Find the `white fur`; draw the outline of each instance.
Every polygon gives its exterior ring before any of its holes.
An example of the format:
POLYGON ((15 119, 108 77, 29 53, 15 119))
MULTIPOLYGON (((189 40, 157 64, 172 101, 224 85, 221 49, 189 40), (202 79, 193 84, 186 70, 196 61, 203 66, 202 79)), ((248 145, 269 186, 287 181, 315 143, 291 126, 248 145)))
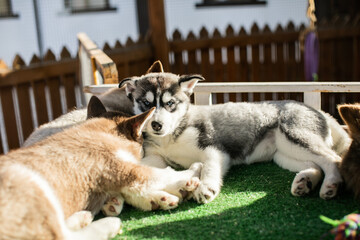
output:
POLYGON ((141 162, 146 163, 151 160, 148 159, 156 159, 153 161, 160 161, 161 158, 154 156, 161 156, 166 161, 167 158, 172 160, 178 163, 188 169, 192 163, 201 161, 201 156, 203 151, 197 147, 197 140, 198 132, 196 128, 188 127, 183 133, 175 142, 170 135, 162 137, 157 137, 155 142, 160 143, 162 147, 158 147, 156 143, 150 148, 146 152, 146 157, 141 162))
POLYGON ((145 97, 147 100, 148 101, 151 103, 154 101, 154 94, 150 91, 148 91, 145 96, 145 97))
POLYGON ((274 146, 275 139, 275 135, 274 131, 270 131, 264 138, 256 147, 252 154, 246 157, 245 162, 247 164, 255 163, 256 162, 271 161, 273 156, 274 156, 276 149, 275 144, 274 146))
POLYGON ((171 94, 167 91, 163 94, 162 100, 164 104, 165 103, 169 102, 172 98, 171 94))
POLYGON ((123 161, 128 162, 134 163, 138 163, 137 158, 132 154, 128 151, 126 151, 122 149, 118 149, 115 154, 115 156, 123 161))

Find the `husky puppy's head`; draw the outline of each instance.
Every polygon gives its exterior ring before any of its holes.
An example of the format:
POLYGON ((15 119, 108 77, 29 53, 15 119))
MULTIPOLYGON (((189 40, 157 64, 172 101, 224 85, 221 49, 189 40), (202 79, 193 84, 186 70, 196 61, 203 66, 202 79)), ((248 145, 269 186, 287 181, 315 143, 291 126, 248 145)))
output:
POLYGON ((183 75, 181 76, 170 73, 164 73, 162 70, 162 66, 156 68, 161 70, 161 72, 152 72, 151 70, 157 62, 155 62, 145 75, 139 77, 135 77, 124 79, 121 84, 126 84, 126 95, 133 101, 134 107, 134 113, 137 114, 141 113, 155 107, 157 107, 152 117, 144 129, 148 134, 155 136, 165 136, 173 133, 180 123, 186 113, 190 103, 190 97, 197 82, 205 79, 199 75, 183 75))

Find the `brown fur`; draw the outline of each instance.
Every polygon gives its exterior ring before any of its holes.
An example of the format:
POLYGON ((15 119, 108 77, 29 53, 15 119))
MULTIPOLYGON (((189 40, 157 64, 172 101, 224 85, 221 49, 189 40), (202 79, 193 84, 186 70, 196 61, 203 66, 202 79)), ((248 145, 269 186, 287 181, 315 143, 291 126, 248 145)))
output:
MULTIPOLYGON (((110 195, 121 194, 127 202, 141 209, 148 210, 156 208, 169 209, 177 206, 182 197, 180 191, 181 189, 192 191, 198 185, 198 179, 193 177, 198 173, 198 169, 189 171, 177 172, 170 169, 155 169, 137 164, 141 157, 141 128, 151 114, 151 111, 129 118, 116 113, 105 112, 105 106, 93 107, 91 102, 88 109, 96 109, 95 115, 104 110, 102 118, 93 118, 80 125, 65 130, 31 146, 13 151, 6 155, 0 157, 0 239, 69 239, 61 226, 61 222, 56 211, 56 206, 50 201, 46 191, 33 178, 34 174, 41 177, 48 183, 58 200, 65 219, 79 211, 87 209, 96 214, 110 195), (129 160, 128 155, 134 157, 135 161, 129 160), (116 154, 120 149, 122 154, 116 154)), ((99 104, 99 100, 93 97, 94 104, 99 104)), ((93 239, 99 239, 92 232, 93 239)), ((102 229, 106 228, 108 224, 104 224, 102 229)), ((98 234, 99 238, 105 236, 98 234)))
POLYGON ((346 104, 338 106, 338 108, 340 115, 348 127, 348 130, 352 139, 352 143, 351 144, 348 152, 344 157, 340 167, 340 171, 344 179, 346 186, 354 192, 356 198, 360 201, 360 104, 346 104))

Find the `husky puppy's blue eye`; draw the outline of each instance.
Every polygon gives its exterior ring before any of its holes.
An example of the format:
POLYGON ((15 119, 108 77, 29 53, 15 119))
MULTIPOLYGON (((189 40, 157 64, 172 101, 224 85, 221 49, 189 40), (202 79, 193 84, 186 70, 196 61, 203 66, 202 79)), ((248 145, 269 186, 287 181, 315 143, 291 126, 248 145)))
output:
POLYGON ((170 107, 174 105, 175 103, 175 101, 173 100, 171 100, 167 102, 166 105, 170 107))
POLYGON ((149 106, 150 104, 150 102, 149 101, 145 99, 144 101, 143 99, 143 103, 145 106, 149 106))

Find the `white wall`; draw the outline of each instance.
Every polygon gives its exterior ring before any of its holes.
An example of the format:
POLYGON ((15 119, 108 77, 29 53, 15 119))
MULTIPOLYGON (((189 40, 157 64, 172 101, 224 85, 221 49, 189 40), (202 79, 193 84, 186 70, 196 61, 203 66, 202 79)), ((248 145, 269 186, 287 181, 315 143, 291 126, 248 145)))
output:
POLYGON ((213 7, 196 8, 195 4, 203 1, 201 0, 188 0, 184 1, 174 0, 165 0, 165 4, 167 23, 167 33, 170 37, 176 28, 181 32, 183 37, 186 37, 191 29, 197 37, 202 26, 205 26, 209 33, 211 35, 216 27, 224 35, 227 26, 231 24, 237 34, 241 26, 245 27, 246 31, 250 32, 251 27, 255 21, 260 29, 264 28, 265 22, 269 25, 271 29, 275 29, 278 23, 285 27, 290 20, 294 22, 295 26, 298 26, 302 23, 308 24, 308 21, 306 15, 308 0, 267 0, 267 5, 252 5, 213 7))
POLYGON ((12 1, 13 5, 13 12, 19 14, 19 18, 0 18, 0 59, 2 59, 11 67, 13 59, 16 54, 20 54, 26 62, 30 61, 33 54, 38 52, 38 50, 34 12, 32 1, 26 0, 17 0, 12 1))
MULTIPOLYGON (((38 0, 39 8, 40 21, 42 32, 44 53, 50 48, 58 58, 63 45, 67 47, 74 57, 78 47, 76 36, 77 32, 85 32, 102 48, 105 42, 108 42, 112 47, 118 39, 124 44, 128 36, 137 41, 138 35, 135 1, 126 1, 114 0, 110 1, 112 6, 117 8, 117 11, 94 12, 75 14, 68 14, 64 9, 64 0, 38 0)), ((34 16, 33 1, 27 0, 12 0, 14 12, 19 14, 19 18, 0 18, 0 29, 1 33, 0 42, 0 59, 3 59, 10 67, 16 52, 22 56, 26 63, 30 61, 33 54, 39 54, 37 42, 35 20, 34 16)))
POLYGON ((138 36, 135 1, 125 1, 115 0, 111 1, 111 6, 116 7, 117 11, 94 12, 74 14, 69 14, 64 11, 63 6, 63 0, 52 1, 46 0, 39 0, 39 3, 41 15, 41 22, 43 31, 44 47, 46 49, 50 48, 56 52, 60 52, 63 46, 66 45, 73 55, 76 54, 78 46, 76 35, 79 32, 85 32, 101 49, 106 41, 111 45, 109 46, 114 46, 116 40, 120 40, 123 45, 129 35, 133 40, 137 40, 138 36))

